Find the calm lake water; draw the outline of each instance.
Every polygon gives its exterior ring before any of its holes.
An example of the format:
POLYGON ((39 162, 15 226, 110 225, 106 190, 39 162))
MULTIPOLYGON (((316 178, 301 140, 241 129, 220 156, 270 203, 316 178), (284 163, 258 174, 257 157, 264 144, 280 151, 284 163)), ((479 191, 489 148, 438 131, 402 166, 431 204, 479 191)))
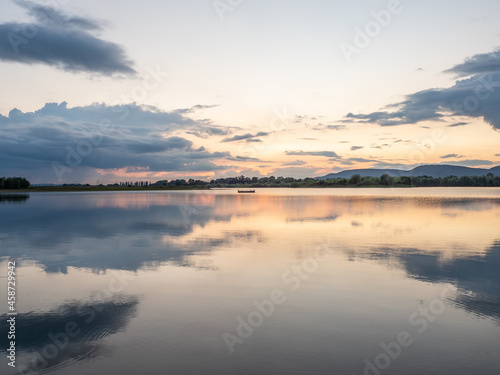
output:
POLYGON ((151 192, 69 193, 34 193, 23 196, 0 196, 0 286, 1 373, 102 374, 499 374, 500 366, 500 188, 423 188, 411 189, 257 189, 257 194, 237 194, 235 190, 151 192), (7 266, 15 258, 17 268, 16 369, 7 366, 7 266))

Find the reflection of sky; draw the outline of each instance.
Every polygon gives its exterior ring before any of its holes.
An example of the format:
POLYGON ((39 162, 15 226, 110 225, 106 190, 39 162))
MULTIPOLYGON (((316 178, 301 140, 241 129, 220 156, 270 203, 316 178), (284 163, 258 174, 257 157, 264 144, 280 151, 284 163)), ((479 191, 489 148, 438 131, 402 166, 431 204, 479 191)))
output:
MULTIPOLYGON (((488 356, 489 347, 499 344, 496 336, 480 335, 498 329, 500 297, 498 225, 500 203, 497 198, 459 199, 452 197, 407 197, 330 195, 316 191, 279 195, 277 190, 270 194, 243 195, 192 192, 152 193, 32 194, 24 205, 1 205, 0 255, 19 258, 24 290, 18 306, 28 322, 51 322, 51 312, 64 305, 69 315, 73 308, 87 304, 88 294, 108 288, 115 274, 126 275, 125 294, 143 296, 137 318, 120 325, 128 330, 105 335, 99 347, 114 341, 121 348, 111 356, 132 372, 136 364, 129 358, 135 349, 151 362, 143 370, 154 372, 161 360, 168 364, 173 373, 199 371, 190 358, 195 354, 209 373, 265 373, 265 366, 282 362, 272 373, 299 372, 342 369, 357 373, 364 358, 378 348, 381 340, 390 340, 400 329, 408 329, 408 315, 435 298, 446 284, 455 286, 447 301, 445 316, 411 350, 408 361, 401 359, 401 366, 413 366, 419 355, 428 356, 426 350, 451 352, 454 360, 445 370, 460 373, 460 356, 474 345, 486 353, 485 370, 498 363, 488 356), (253 311, 253 301, 266 298, 275 287, 287 292, 287 301, 270 319, 266 329, 256 332, 230 360, 220 334, 235 329, 237 317, 253 311), (291 267, 313 256, 316 245, 326 243, 334 252, 293 294, 280 277, 291 267), (459 339, 443 343, 451 329, 459 339), (164 359, 154 347, 171 355, 164 359), (138 336, 143 347, 131 343, 138 336)), ((126 322, 138 303, 125 309, 126 322)), ((116 311, 117 322, 125 322, 116 311)), ((32 349, 40 344, 33 340, 32 349)))
POLYGON ((65 272, 68 265, 102 270, 109 268, 135 270, 152 263, 171 261, 182 264, 187 256, 229 243, 242 233, 265 240, 283 234, 283 241, 306 246, 309 240, 307 233, 319 238, 327 238, 357 251, 390 246, 419 249, 423 251, 437 251, 445 258, 483 255, 497 238, 499 200, 488 199, 359 197, 345 196, 288 196, 266 195, 244 196, 222 194, 220 195, 176 192, 171 194, 160 193, 74 194, 33 194, 24 206, 11 205, 3 206, 0 230, 3 245, 2 254, 14 257, 26 257, 44 264, 48 272, 65 272))

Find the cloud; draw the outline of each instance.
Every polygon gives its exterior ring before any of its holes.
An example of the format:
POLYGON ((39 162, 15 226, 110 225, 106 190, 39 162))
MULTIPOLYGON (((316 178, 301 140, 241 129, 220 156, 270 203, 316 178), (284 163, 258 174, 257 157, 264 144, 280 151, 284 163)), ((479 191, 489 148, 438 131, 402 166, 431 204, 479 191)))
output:
POLYGON ((463 157, 463 155, 453 154, 449 154, 439 157, 443 159, 454 158, 459 158, 463 157))
POLYGON ((88 30, 102 30, 103 23, 98 21, 76 16, 68 16, 53 8, 32 2, 33 1, 17 0, 13 0, 17 5, 27 10, 28 14, 36 19, 39 23, 43 23, 56 26, 60 25, 64 25, 67 27, 75 27, 88 30))
POLYGON ((424 121, 442 121, 447 116, 460 116, 478 118, 482 118, 496 129, 500 129, 500 78, 500 53, 496 51, 488 54, 476 55, 471 58, 447 71, 457 74, 462 77, 474 74, 473 76, 457 81, 454 86, 447 88, 434 88, 407 95, 404 101, 397 103, 390 104, 383 110, 366 114, 347 114, 344 122, 369 123, 384 126, 390 126, 410 124, 414 124, 424 121))
POLYGON ((449 165, 454 165, 470 167, 485 166, 490 166, 494 164, 493 162, 487 160, 475 159, 467 159, 469 160, 453 161, 448 161, 440 163, 440 164, 449 165))
POLYGON ((456 127, 468 125, 470 123, 464 122, 460 122, 456 123, 448 125, 448 127, 456 127))
POLYGON ((361 149, 365 148, 362 146, 352 146, 351 149, 351 151, 355 151, 361 149))
POLYGON ((264 177, 258 170, 252 169, 241 169, 238 174, 234 175, 236 176, 243 175, 246 177, 264 177))
POLYGON ((242 135, 238 135, 228 138, 223 139, 222 142, 233 142, 237 141, 246 140, 247 142, 253 140, 253 139, 259 137, 266 136, 270 133, 264 132, 258 132, 257 134, 253 135, 249 133, 242 135))
POLYGON ((296 161, 285 163, 282 164, 282 166, 300 166, 308 164, 304 161, 300 160, 296 160, 296 161))
POLYGON ((322 116, 317 116, 299 115, 295 115, 292 121, 293 121, 293 123, 299 124, 306 123, 306 124, 310 121, 315 121, 319 120, 322 116))
POLYGON ((81 179, 97 170, 124 169, 131 172, 208 171, 223 170, 228 168, 215 163, 219 160, 224 160, 232 156, 227 152, 211 152, 202 147, 197 147, 189 140, 172 134, 187 130, 203 133, 205 127, 211 125, 204 122, 200 123, 175 111, 165 112, 151 106, 126 105, 112 106, 101 104, 70 108, 64 103, 48 103, 37 111, 25 113, 16 109, 11 110, 8 117, 0 116, 0 164, 5 174, 20 174, 46 182, 59 182, 54 167, 54 162, 61 168, 69 167, 70 171, 63 173, 64 178, 70 181, 81 179))
POLYGON ((25 23, 11 22, 0 24, 0 60, 32 65, 39 63, 46 64, 65 71, 94 73, 106 75, 120 74, 127 75, 132 75, 136 73, 123 48, 115 43, 103 40, 91 34, 90 31, 97 31, 102 29, 104 23, 80 16, 69 16, 57 9, 28 1, 15 1, 18 5, 26 9, 29 15, 37 20, 33 23, 25 23))
POLYGON ((225 128, 212 125, 213 126, 205 126, 197 131, 186 131, 187 134, 190 134, 195 136, 199 138, 206 139, 212 136, 218 136, 227 135, 231 133, 231 132, 230 128, 225 128))
POLYGON ((343 159, 339 161, 340 160, 335 159, 331 159, 328 161, 337 162, 335 163, 340 162, 340 164, 345 165, 353 165, 357 163, 372 163, 377 161, 378 160, 373 160, 362 158, 349 158, 347 159, 343 159))
POLYGON ((367 159, 363 158, 348 158, 350 159, 345 159, 347 160, 357 162, 364 163, 371 162, 375 162, 376 160, 367 159))
POLYGON ((197 104, 199 105, 195 105, 189 108, 180 109, 176 110, 177 113, 186 114, 192 113, 196 111, 207 109, 215 108, 219 106, 218 104, 214 105, 201 105, 197 104))
POLYGON ((500 154, 495 154, 496 157, 500 157, 500 154))
POLYGON ((344 125, 329 125, 325 128, 332 130, 338 130, 336 131, 345 130, 346 128, 346 126, 344 125))
POLYGON ((414 164, 410 165, 398 163, 384 162, 379 161, 374 165, 370 168, 381 169, 393 169, 410 170, 420 165, 418 164, 414 164))
POLYGON ((494 52, 479 54, 472 57, 468 58, 462 63, 457 65, 452 68, 444 71, 448 73, 453 73, 460 77, 465 77, 475 75, 480 75, 500 72, 500 50, 495 50, 494 52))
POLYGON ((307 177, 314 176, 319 169, 310 167, 286 167, 282 168, 277 168, 268 174, 278 177, 280 176, 287 177, 302 178, 307 177))
POLYGON ((332 158, 340 158, 338 154, 332 151, 286 151, 286 155, 303 156, 322 156, 332 158))
POLYGON ((236 156, 234 157, 228 157, 227 160, 237 161, 241 161, 246 162, 246 161, 257 162, 261 162, 261 160, 257 158, 249 157, 240 156, 236 156))

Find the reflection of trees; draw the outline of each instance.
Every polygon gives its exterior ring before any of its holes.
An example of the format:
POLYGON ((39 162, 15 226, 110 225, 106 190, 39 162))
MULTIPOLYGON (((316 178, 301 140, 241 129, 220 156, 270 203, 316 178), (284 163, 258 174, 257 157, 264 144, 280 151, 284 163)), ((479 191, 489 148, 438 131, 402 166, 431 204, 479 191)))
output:
POLYGON ((0 203, 12 203, 10 202, 17 203, 21 203, 25 202, 30 198, 29 194, 0 194, 0 203))
MULTIPOLYGON (((101 347, 100 341, 106 337, 125 329, 130 320, 137 314, 138 297, 118 297, 113 299, 91 303, 74 302, 62 305, 57 310, 40 313, 36 312, 20 313, 16 316, 16 345, 20 363, 36 370, 40 368, 47 369, 84 358, 97 350, 101 347)), ((2 315, 0 323, 0 331, 6 332, 8 328, 7 315, 2 315)), ((6 350, 6 340, 2 340, 0 347, 2 351, 6 350)))

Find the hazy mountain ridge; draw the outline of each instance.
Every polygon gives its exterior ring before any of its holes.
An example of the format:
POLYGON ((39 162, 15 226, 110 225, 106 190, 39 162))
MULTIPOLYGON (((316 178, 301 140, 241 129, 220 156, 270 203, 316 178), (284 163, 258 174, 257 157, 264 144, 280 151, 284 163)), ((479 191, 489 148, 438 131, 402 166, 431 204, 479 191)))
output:
POLYGON ((358 174, 364 177, 368 176, 373 177, 379 177, 385 174, 396 177, 397 176, 429 176, 435 178, 453 176, 459 177, 466 176, 481 176, 491 173, 495 176, 500 176, 500 166, 498 166, 488 169, 448 165, 422 165, 411 170, 389 169, 358 169, 346 170, 339 172, 326 175, 321 177, 317 177, 317 179, 340 178, 349 178, 356 174, 358 174))

